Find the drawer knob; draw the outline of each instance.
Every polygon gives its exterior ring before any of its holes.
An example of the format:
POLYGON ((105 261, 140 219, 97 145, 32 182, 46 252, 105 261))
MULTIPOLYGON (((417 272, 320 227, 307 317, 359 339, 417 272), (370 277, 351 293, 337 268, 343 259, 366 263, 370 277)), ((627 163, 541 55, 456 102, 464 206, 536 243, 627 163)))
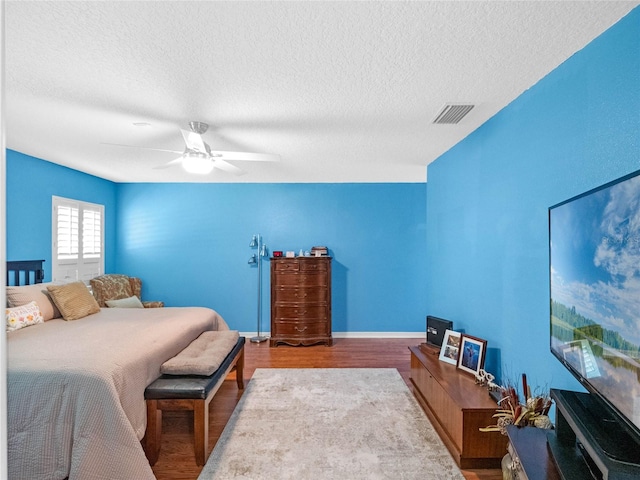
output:
POLYGON ((307 314, 307 310, 306 309, 304 310, 298 310, 300 309, 296 310, 296 314, 299 315, 303 315, 307 314))
POLYGON ((307 293, 301 294, 297 293, 295 294, 296 298, 305 298, 307 297, 307 293))
POLYGON ((304 328, 298 328, 300 327, 296 326, 294 327, 296 331, 301 332, 305 331, 307 328, 307 326, 302 327, 304 328))

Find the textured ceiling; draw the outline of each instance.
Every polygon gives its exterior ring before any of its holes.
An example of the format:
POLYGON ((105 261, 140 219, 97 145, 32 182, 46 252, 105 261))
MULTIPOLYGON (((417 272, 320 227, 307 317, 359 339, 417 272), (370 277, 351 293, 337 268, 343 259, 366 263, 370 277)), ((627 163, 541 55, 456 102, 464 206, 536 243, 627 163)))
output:
POLYGON ((457 143, 494 114, 635 7, 640 2, 499 2, 495 1, 377 2, 218 2, 204 1, 122 2, 37 2, 8 0, 5 4, 6 80, 6 147, 118 182, 424 182, 427 164, 457 143), (163 170, 153 169, 177 157, 172 153, 115 147, 104 142, 177 150, 184 148, 180 132, 191 120, 207 122, 212 126, 204 136, 213 149, 280 154, 281 162, 233 162, 248 172, 240 177, 218 170, 205 177, 186 174, 179 166, 163 170), (447 102, 469 102, 477 105, 458 125, 432 125, 435 116, 447 102), (151 127, 134 127, 135 122, 148 122, 151 127))

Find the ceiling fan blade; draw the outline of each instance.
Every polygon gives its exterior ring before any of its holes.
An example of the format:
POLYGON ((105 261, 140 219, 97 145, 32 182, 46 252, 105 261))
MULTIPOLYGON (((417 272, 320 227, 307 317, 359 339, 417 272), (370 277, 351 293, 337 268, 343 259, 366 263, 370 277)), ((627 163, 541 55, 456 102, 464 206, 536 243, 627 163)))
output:
POLYGON ((179 165, 182 161, 184 157, 181 156, 167 163, 154 167, 152 168, 157 169, 165 169, 171 167, 175 165, 179 165))
POLYGON ((193 150, 204 153, 208 153, 206 149, 205 144, 200 135, 194 132, 189 132, 181 129, 181 132, 185 141, 187 148, 193 150))
POLYGON ((239 176, 245 174, 246 172, 240 168, 227 162, 221 158, 216 158, 214 163, 214 167, 219 169, 239 176))
POLYGON ((149 147, 130 145, 119 144, 111 143, 101 142, 102 145, 106 145, 122 147, 131 148, 136 148, 149 150, 174 153, 179 153, 177 154, 184 153, 181 151, 171 150, 165 149, 161 149, 149 147))
POLYGON ((280 161, 281 158, 280 155, 275 154, 257 153, 241 152, 221 151, 211 151, 212 156, 217 156, 219 155, 226 160, 249 161, 258 161, 275 162, 280 161))

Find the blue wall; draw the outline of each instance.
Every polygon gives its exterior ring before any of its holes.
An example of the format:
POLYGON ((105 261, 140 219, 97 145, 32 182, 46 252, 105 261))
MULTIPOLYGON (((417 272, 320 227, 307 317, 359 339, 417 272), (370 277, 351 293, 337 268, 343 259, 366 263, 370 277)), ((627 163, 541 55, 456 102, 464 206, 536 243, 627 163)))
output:
POLYGON ((116 228, 115 216, 116 206, 116 185, 112 182, 48 162, 11 150, 6 151, 6 251, 8 260, 45 259, 45 281, 51 281, 52 233, 52 195, 101 204, 105 205, 105 271, 114 269, 116 228))
MULTIPOLYGON (((246 262, 255 250, 248 248, 252 235, 260 232, 270 250, 308 250, 314 245, 328 245, 333 256, 333 332, 423 332, 426 312, 426 248, 426 191, 424 183, 412 184, 118 184, 13 151, 7 151, 7 259, 45 258, 45 281, 51 280, 51 196, 56 195, 105 205, 106 273, 117 272, 140 276, 143 280, 143 298, 163 300, 169 306, 202 305, 217 309, 233 327, 242 331, 255 331, 257 320, 257 269, 246 262)), ((268 261, 262 263, 263 282, 262 331, 269 331, 270 282, 268 261)))
MULTIPOLYGON (((260 233, 269 250, 308 250, 315 245, 327 245, 333 257, 333 332, 424 332, 426 275, 425 252, 425 183, 419 184, 122 184, 118 186, 118 257, 115 269, 145 278, 143 297, 150 300, 159 299, 172 306, 199 305, 213 307, 236 329, 255 332, 257 321, 257 269, 246 262, 255 250, 248 248, 252 235, 260 233)), ((267 258, 262 263, 263 283, 263 331, 269 331, 270 280, 269 262, 267 258)))
POLYGON ((528 374, 530 384, 578 389, 579 385, 549 353, 548 207, 640 168, 640 8, 630 14, 527 91, 471 135, 428 167, 427 221, 428 305, 430 313, 454 320, 454 326, 464 328, 468 333, 487 339, 489 347, 495 347, 489 363, 506 377, 513 378, 524 372, 528 374))

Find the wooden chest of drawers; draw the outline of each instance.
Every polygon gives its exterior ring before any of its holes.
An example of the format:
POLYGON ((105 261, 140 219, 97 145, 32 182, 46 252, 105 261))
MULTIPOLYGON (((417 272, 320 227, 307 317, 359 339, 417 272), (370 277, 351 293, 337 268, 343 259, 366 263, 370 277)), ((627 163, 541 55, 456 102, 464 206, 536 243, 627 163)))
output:
POLYGON ((292 345, 310 345, 320 343, 332 344, 331 309, 331 257, 298 257, 294 258, 271 258, 271 331, 270 346, 276 346, 280 343, 292 345))

